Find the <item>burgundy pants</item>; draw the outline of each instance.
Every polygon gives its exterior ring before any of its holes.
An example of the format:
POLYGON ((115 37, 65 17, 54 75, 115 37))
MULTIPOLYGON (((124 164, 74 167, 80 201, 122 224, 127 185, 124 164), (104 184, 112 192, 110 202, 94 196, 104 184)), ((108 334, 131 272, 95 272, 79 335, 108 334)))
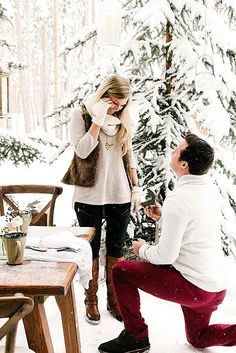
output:
POLYGON ((212 313, 223 300, 227 291, 215 292, 208 292, 201 289, 192 284, 188 281, 176 270, 171 266, 162 265, 158 266, 146 262, 122 261, 113 267, 112 276, 113 274, 113 284, 124 322, 125 329, 131 335, 138 339, 148 336, 148 328, 140 312, 140 297, 138 288, 157 297, 163 299, 180 304, 182 309, 185 321, 185 327, 187 340, 194 346, 199 348, 203 348, 211 346, 229 346, 236 345, 236 325, 214 324, 209 326, 209 323, 212 313))

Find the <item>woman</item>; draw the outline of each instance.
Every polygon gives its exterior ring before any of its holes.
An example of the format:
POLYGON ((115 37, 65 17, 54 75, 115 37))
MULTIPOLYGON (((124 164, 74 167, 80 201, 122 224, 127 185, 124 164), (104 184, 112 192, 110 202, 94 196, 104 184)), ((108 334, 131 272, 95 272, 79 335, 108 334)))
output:
POLYGON ((116 302, 111 282, 111 268, 122 258, 124 241, 131 211, 138 210, 141 189, 138 185, 138 181, 135 162, 132 151, 131 138, 132 121, 130 116, 131 90, 128 80, 118 75, 114 75, 107 78, 100 86, 94 95, 90 96, 86 102, 72 111, 71 120, 71 135, 72 143, 75 153, 71 164, 62 182, 75 185, 73 200, 74 207, 80 226, 92 226, 96 228, 95 236, 91 244, 93 257, 92 279, 89 284, 89 288, 85 290, 86 320, 92 324, 99 324, 100 318, 97 296, 99 268, 99 255, 101 236, 102 218, 106 219, 106 272, 107 294, 107 307, 114 317, 122 321, 118 306, 116 302))

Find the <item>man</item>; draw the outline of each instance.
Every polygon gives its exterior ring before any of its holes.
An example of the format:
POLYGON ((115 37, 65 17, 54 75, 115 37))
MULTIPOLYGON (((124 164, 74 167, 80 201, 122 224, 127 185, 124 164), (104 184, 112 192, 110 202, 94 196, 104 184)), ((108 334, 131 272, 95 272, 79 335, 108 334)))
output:
POLYGON ((229 346, 236 345, 236 325, 209 324, 212 313, 225 298, 224 267, 224 256, 221 248, 220 229, 220 222, 221 212, 219 195, 216 188, 206 174, 212 165, 214 157, 214 152, 210 145, 205 141, 190 133, 177 147, 173 153, 170 165, 178 178, 175 188, 165 199, 162 210, 158 204, 145 209, 147 215, 158 221, 161 216, 162 229, 159 243, 151 246, 141 239, 133 244, 133 251, 147 262, 123 261, 119 262, 113 269, 113 284, 123 319, 125 328, 117 338, 102 344, 97 349, 102 353, 137 353, 148 352, 150 347, 147 325, 141 315, 139 289, 160 298, 180 304, 184 316, 187 341, 196 347, 201 348, 212 346, 229 346))

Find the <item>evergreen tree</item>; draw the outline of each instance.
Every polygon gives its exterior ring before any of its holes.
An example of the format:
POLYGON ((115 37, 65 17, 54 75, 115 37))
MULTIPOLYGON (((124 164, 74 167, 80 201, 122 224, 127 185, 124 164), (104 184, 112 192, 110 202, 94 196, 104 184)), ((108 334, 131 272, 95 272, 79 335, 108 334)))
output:
POLYGON ((125 8, 127 16, 126 36, 127 40, 123 47, 123 63, 126 75, 132 78, 140 104, 140 119, 138 131, 133 139, 143 184, 156 190, 161 203, 175 182, 175 176, 170 172, 169 165, 171 151, 186 133, 191 131, 208 140, 214 147, 216 151, 216 160, 211 174, 222 195, 222 211, 224 218, 221 229, 222 233, 223 248, 226 254, 233 250, 232 244, 235 240, 235 216, 236 204, 235 171, 236 165, 228 152, 227 158, 225 152, 229 142, 234 140, 235 134, 235 94, 236 90, 235 81, 235 57, 236 49, 234 37, 236 18, 235 6, 232 1, 222 1, 222 3, 211 1, 173 1, 169 0, 157 1, 132 1, 126 1, 125 8))
MULTIPOLYGON (((138 169, 144 188, 150 187, 158 193, 159 202, 162 203, 168 191, 173 188, 176 179, 169 167, 169 163, 172 150, 187 132, 194 132, 212 144, 216 152, 216 157, 214 167, 211 172, 211 176, 219 188, 222 196, 222 209, 223 219, 221 228, 223 249, 226 254, 233 252, 236 238, 235 223, 236 197, 236 165, 231 152, 235 139, 236 88, 235 71, 235 60, 236 48, 235 41, 236 7, 233 0, 214 1, 210 0, 123 0, 123 19, 124 26, 123 33, 121 67, 118 72, 130 78, 134 89, 134 96, 140 106, 140 116, 138 129, 134 137, 134 147, 138 162, 138 169)), ((97 68, 90 71, 86 81, 86 91, 82 84, 78 86, 74 101, 82 99, 84 94, 87 95, 92 87, 105 76, 104 70, 99 72, 97 68)), ((146 218, 141 214, 134 220, 141 224, 146 218)), ((71 105, 65 104, 63 108, 67 108, 71 105)))
MULTIPOLYGON (((50 163, 52 158, 54 161, 55 159, 54 153, 56 156, 59 150, 63 148, 63 144, 61 147, 61 141, 56 139, 52 140, 53 139, 47 137, 34 134, 30 135, 23 135, 15 134, 11 132, 4 129, 0 129, 0 166, 8 161, 17 167, 21 164, 29 167, 33 162, 38 161, 42 163, 50 163)), ((68 143, 66 143, 64 149, 68 147, 68 143)))
POLYGON ((1 137, 0 135, 0 164, 5 161, 10 161, 16 166, 20 164, 20 163, 24 164, 28 166, 33 162, 36 160, 45 161, 44 157, 43 157, 41 152, 36 148, 32 146, 25 141, 13 136, 2 135, 1 137))

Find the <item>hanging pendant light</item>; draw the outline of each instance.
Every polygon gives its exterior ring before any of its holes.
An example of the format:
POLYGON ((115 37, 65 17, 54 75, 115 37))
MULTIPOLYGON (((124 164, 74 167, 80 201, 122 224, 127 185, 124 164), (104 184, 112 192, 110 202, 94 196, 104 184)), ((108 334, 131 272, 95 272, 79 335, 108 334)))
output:
POLYGON ((121 4, 119 0, 113 0, 112 2, 107 0, 103 0, 100 4, 98 11, 97 25, 98 39, 98 45, 108 45, 115 46, 119 47, 120 45, 121 30, 122 12, 121 4))
POLYGON ((216 82, 215 78, 213 74, 214 66, 214 62, 212 57, 208 55, 203 55, 198 57, 195 68, 195 88, 198 93, 214 88, 216 89, 216 82), (209 68, 207 66, 208 64, 209 68))
POLYGON ((198 57, 195 67, 195 88, 198 93, 203 92, 216 87, 215 86, 214 67, 214 63, 213 58, 209 55, 206 54, 207 33, 206 29, 207 19, 207 0, 206 0, 205 5, 205 15, 204 31, 205 29, 204 36, 204 53, 198 57))

